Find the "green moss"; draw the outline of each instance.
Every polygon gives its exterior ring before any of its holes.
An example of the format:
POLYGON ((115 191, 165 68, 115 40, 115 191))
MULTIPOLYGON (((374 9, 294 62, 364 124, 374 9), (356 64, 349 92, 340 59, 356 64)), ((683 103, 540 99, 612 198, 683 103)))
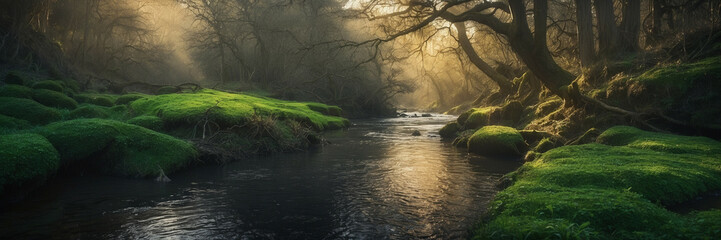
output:
POLYGON ((59 160, 58 153, 48 141, 43 137, 38 134, 20 134, 0 135, 0 194, 6 188, 10 186, 16 187, 25 182, 44 178, 49 174, 55 173, 59 166, 59 160))
POLYGON ((262 98, 239 94, 223 92, 214 90, 205 89, 194 93, 168 94, 149 97, 137 100, 130 105, 133 111, 141 115, 157 115, 167 123, 193 126, 208 114, 209 119, 222 126, 226 127, 245 124, 250 117, 256 114, 267 116, 272 116, 280 120, 288 119, 307 124, 319 130, 340 128, 349 126, 348 120, 340 117, 324 115, 309 108, 307 103, 291 102, 268 98, 262 98))
POLYGON ((473 108, 465 112, 458 117, 457 122, 463 126, 467 129, 473 129, 481 127, 487 125, 489 122, 489 116, 491 112, 496 110, 496 107, 486 107, 484 108, 473 108))
POLYGON ((0 97, 0 114, 28 121, 34 124, 46 124, 46 123, 59 120, 61 116, 60 112, 56 109, 50 108, 42 105, 34 101, 27 99, 14 98, 0 97))
POLYGON ((35 89, 43 89, 50 90, 62 93, 64 89, 63 83, 59 81, 45 80, 46 81, 41 81, 36 83, 31 86, 35 89))
POLYGON ((24 120, 18 119, 0 114, 0 128, 11 129, 25 129, 30 127, 30 123, 28 121, 24 120))
POLYGON ((127 104, 139 99, 144 98, 150 96, 150 95, 138 93, 129 93, 131 94, 127 94, 117 97, 116 101, 115 99, 115 104, 119 105, 123 104, 127 104))
POLYGON ((485 126, 474 133, 468 140, 468 148, 470 152, 472 152, 483 155, 492 156, 509 156, 518 157, 523 156, 527 146, 519 132, 515 129, 503 126, 485 126))
POLYGON ((314 111, 321 113, 325 115, 335 116, 339 117, 342 116, 342 110, 340 107, 327 105, 326 104, 311 102, 307 102, 305 103, 308 107, 308 108, 314 111))
POLYGON ((21 73, 14 71, 9 71, 4 78, 4 82, 7 84, 13 84, 20 85, 24 85, 27 81, 26 77, 21 73))
POLYGON ((711 239, 719 237, 720 213, 711 211, 689 216, 681 216, 668 211, 658 204, 673 204, 695 198, 701 193, 721 187, 721 143, 709 139, 648 132, 625 126, 611 128, 600 135, 597 141, 613 145, 591 144, 567 146, 553 149, 543 154, 535 161, 527 163, 513 174, 516 180, 513 185, 499 193, 491 205, 490 218, 478 229, 476 238, 510 238, 522 236, 541 238, 564 236, 580 233, 591 238, 610 239, 668 238, 681 239, 711 239), (556 226, 575 226, 571 231, 556 226))
POLYGON ((559 98, 552 98, 540 104, 539 104, 535 111, 535 116, 540 117, 544 117, 548 115, 558 109, 563 104, 563 100, 559 98))
POLYGON ((161 95, 167 94, 178 93, 179 91, 180 90, 176 87, 172 86, 164 86, 162 87, 161 87, 156 90, 156 94, 161 95))
POLYGON ((500 109, 501 113, 501 118, 499 122, 505 124, 514 125, 519 122, 523 114, 524 108, 522 104, 518 101, 511 101, 507 103, 500 109))
POLYGON ((458 132, 461 128, 461 126, 456 122, 452 122, 447 124, 439 130, 439 134, 442 138, 446 139, 450 138, 454 138, 456 137, 458 132))
POLYGON ((452 144, 457 147, 467 148, 468 144, 468 141, 473 134, 474 134, 476 130, 474 129, 470 129, 463 131, 458 134, 458 137, 455 138, 452 144))
POLYGON ((534 151, 540 153, 544 153, 551 149, 555 148, 555 145, 553 141, 549 138, 543 138, 536 146, 534 149, 534 151))
POLYGON ((112 173, 116 175, 144 177, 157 175, 162 168, 167 174, 189 164, 198 155, 192 145, 184 141, 138 126, 111 120, 95 119, 78 119, 48 124, 42 132, 58 151, 64 164, 80 161, 89 161, 93 165, 99 167, 99 171, 112 173))
POLYGON ((91 103, 100 106, 110 107, 114 106, 114 100, 108 97, 100 96, 102 97, 97 97, 93 99, 91 103))
POLYGON ((100 106, 84 104, 79 107, 69 112, 66 119, 89 118, 109 118, 111 114, 108 108, 100 106))
POLYGON ((162 130, 163 126, 163 121, 159 117, 153 116, 139 116, 128 120, 127 123, 140 126, 143 127, 153 130, 157 131, 162 130))
POLYGON ((96 105, 100 106, 111 107, 115 105, 115 103, 116 99, 120 97, 119 96, 111 94, 89 93, 84 93, 80 94, 76 94, 74 97, 78 102, 83 103, 87 103, 96 105))
POLYGON ((34 89, 33 92, 33 100, 34 100, 44 105, 51 107, 69 109, 75 109, 78 104, 76 101, 62 93, 50 90, 44 89, 34 89))
POLYGON ((721 57, 711 57, 697 62, 691 63, 667 66, 660 66, 647 71, 637 77, 632 78, 627 81, 632 82, 637 82, 646 85, 650 85, 663 86, 672 88, 676 91, 680 91, 681 94, 684 93, 692 87, 695 81, 706 78, 713 79, 717 79, 721 78, 721 57))
POLYGON ((4 97, 25 98, 31 98, 32 96, 32 89, 29 88, 21 85, 11 84, 6 84, 8 85, 0 86, 0 97, 4 97))

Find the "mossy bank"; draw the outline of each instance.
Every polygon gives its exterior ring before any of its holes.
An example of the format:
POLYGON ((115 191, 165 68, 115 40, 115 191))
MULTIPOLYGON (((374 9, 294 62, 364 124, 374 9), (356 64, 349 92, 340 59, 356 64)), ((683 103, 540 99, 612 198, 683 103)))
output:
POLYGON ((61 172, 84 169, 80 172, 129 177, 154 177, 164 174, 168 174, 195 164, 222 162, 252 154, 302 150, 312 145, 322 143, 320 131, 349 127, 349 121, 343 117, 341 108, 318 103, 302 103, 206 89, 196 91, 156 95, 134 93, 123 95, 91 93, 79 93, 67 87, 60 81, 45 80, 35 81, 26 80, 0 85, 0 166, 0 196, 6 193, 5 188, 11 191, 37 185, 61 172))

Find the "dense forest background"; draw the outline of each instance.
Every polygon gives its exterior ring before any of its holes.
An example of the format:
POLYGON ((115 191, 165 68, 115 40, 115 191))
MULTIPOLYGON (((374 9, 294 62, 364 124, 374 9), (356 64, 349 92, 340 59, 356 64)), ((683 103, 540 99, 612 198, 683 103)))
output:
POLYGON ((519 98, 526 106, 537 100, 538 93, 560 97, 571 105, 588 104, 589 89, 603 88, 620 75, 631 75, 658 65, 690 62, 717 54, 721 5, 718 0, 520 1, 454 1, 329 0, 311 1, 201 0, 107 1, 93 0, 71 1, 49 0, 14 1, 2 0, 0 56, 4 70, 17 69, 64 78, 75 79, 81 89, 105 92, 153 92, 163 86, 200 85, 204 87, 243 91, 293 100, 311 100, 340 105, 355 115, 391 114, 393 107, 410 107, 441 111, 460 105, 461 109, 519 98))

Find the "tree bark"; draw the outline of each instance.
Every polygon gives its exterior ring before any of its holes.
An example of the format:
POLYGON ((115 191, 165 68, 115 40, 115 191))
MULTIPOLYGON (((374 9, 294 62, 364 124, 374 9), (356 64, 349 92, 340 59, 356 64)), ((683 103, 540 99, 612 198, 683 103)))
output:
POLYGON ((578 46, 581 63, 581 67, 588 67, 592 64, 595 57, 595 49, 593 29, 592 23, 591 4, 590 0, 576 0, 577 27, 578 41, 578 46))
POLYGON ((618 31, 615 19, 613 4, 612 0, 595 0, 594 5, 596 10, 598 30, 599 37, 598 38, 599 50, 598 52, 600 57, 607 58, 611 56, 615 53, 618 31))
POLYGON ((485 74, 494 82, 499 86, 500 92, 506 93, 510 93, 513 88, 512 84, 509 79, 502 75, 496 71, 488 64, 482 59, 479 56, 473 47, 467 35, 466 30, 465 24, 461 22, 455 22, 454 25, 458 32, 458 40, 459 44, 470 60, 475 66, 485 74))
POLYGON ((623 3, 623 16, 620 28, 619 50, 623 52, 636 52, 639 48, 638 41, 639 37, 640 23, 640 0, 624 0, 623 3))

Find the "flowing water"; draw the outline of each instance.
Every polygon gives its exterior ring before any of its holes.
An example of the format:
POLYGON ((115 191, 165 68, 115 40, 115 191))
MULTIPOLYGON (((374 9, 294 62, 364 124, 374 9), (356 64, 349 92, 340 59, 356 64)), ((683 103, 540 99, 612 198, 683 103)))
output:
POLYGON ((308 152, 267 156, 241 160, 221 166, 194 167, 171 175, 172 182, 160 183, 149 180, 91 176, 74 177, 57 179, 35 192, 21 203, 0 209, 0 239, 30 238, 49 239, 83 239, 94 238, 147 239, 170 238, 193 239, 405 239, 434 238, 453 239, 467 237, 469 230, 479 219, 496 191, 494 184, 502 175, 520 166, 518 161, 482 158, 440 141, 437 132, 453 116, 437 115, 429 118, 405 118, 358 120, 349 130, 327 134, 331 144, 308 152), (410 136, 414 130, 419 130, 423 136, 410 136))

